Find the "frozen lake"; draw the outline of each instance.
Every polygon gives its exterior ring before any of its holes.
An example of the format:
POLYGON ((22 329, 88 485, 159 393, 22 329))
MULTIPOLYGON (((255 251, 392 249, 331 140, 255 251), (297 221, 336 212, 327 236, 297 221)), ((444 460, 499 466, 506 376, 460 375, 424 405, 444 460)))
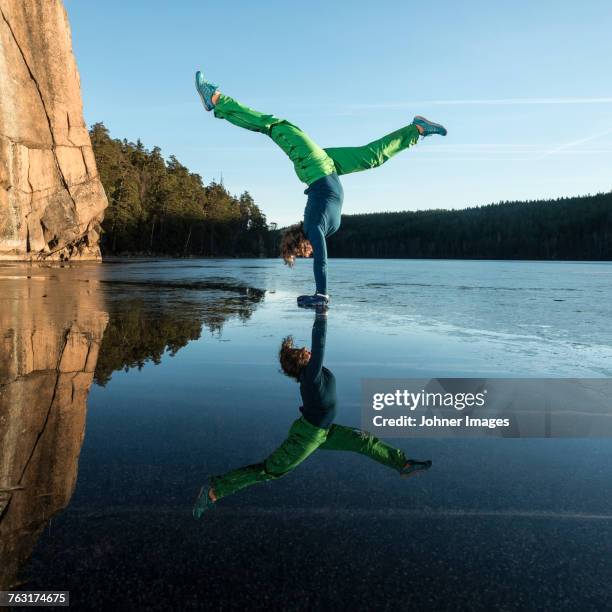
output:
MULTIPOLYGON (((311 609, 323 602, 338 606, 408 608, 427 602, 438 610, 453 605, 473 609, 602 609, 610 597, 612 514, 612 440, 388 440, 411 456, 433 459, 432 470, 408 482, 382 466, 353 453, 316 452, 286 478, 251 487, 223 500, 199 524, 191 518, 191 505, 204 476, 259 462, 283 441, 301 405, 298 386, 279 371, 278 352, 282 339, 291 334, 298 346, 309 346, 314 313, 296 308, 295 296, 312 291, 311 263, 303 260, 291 271, 278 260, 133 260, 62 267, 0 266, 0 319, 4 343, 0 361, 2 489, 23 486, 6 494, 0 528, 6 580, 21 580, 26 588, 71 590, 74 606, 103 607, 120 593, 150 609, 232 607, 311 609)), ((338 423, 359 427, 361 379, 379 377, 612 377, 612 263, 400 260, 330 260, 330 311, 324 364, 337 377, 338 423)))

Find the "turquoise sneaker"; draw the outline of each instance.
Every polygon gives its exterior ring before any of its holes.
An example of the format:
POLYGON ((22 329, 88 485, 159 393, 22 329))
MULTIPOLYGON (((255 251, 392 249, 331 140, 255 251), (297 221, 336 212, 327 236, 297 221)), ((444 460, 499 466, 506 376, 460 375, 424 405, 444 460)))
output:
POLYGON ((197 71, 195 75, 195 85, 202 102, 207 111, 211 111, 214 109, 214 105, 212 101, 212 97, 217 90, 217 85, 208 82, 204 80, 204 76, 201 71, 197 71))
POLYGON ((432 135, 437 134, 444 136, 448 135, 447 134, 447 130, 444 126, 430 121, 424 117, 418 115, 413 118, 413 124, 423 128, 422 138, 432 135))
POLYGON ((195 519, 200 519, 206 511, 213 507, 216 504, 210 499, 209 495, 210 485, 207 480, 201 488, 194 504, 192 512, 195 519))

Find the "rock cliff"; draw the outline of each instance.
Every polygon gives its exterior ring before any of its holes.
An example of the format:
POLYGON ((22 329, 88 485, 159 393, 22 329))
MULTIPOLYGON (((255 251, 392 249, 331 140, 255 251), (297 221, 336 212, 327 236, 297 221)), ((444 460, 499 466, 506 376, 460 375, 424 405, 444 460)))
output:
POLYGON ((11 260, 56 259, 98 259, 100 255, 98 244, 100 225, 107 202, 98 174, 89 136, 83 117, 79 76, 72 48, 70 28, 62 0, 27 1, 19 0, 0 0, 0 259, 11 260))
POLYGON ((19 268, 14 271, 4 268, 0 273, 0 440, 0 589, 7 589, 16 584, 20 570, 30 555, 41 532, 52 516, 68 504, 76 483, 78 460, 84 435, 87 397, 93 378, 99 350, 108 317, 94 275, 89 282, 74 281, 69 277, 19 268))

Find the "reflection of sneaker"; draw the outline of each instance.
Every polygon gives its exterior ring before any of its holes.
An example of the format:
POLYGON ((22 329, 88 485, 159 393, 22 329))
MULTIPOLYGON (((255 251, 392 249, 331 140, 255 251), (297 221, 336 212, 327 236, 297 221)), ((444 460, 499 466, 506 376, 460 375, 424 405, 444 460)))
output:
POLYGON ((299 307, 308 308, 324 308, 328 306, 329 300, 329 296, 317 293, 313 295, 302 295, 297 298, 297 303, 299 307))
POLYGON ((430 121, 424 117, 418 115, 413 118, 413 124, 423 128, 422 137, 426 137, 434 134, 438 134, 443 136, 447 136, 447 131, 445 127, 439 124, 430 121))
POLYGON ((214 109, 214 105, 212 101, 212 97, 217 90, 217 85, 208 82, 204 80, 204 77, 201 71, 197 71, 195 77, 195 85, 202 102, 207 111, 211 111, 214 109))
POLYGON ((200 490, 192 511, 194 518, 200 519, 204 513, 209 509, 213 507, 215 502, 209 497, 210 486, 207 480, 203 485, 200 490))
POLYGON ((421 472, 428 470, 432 465, 432 460, 420 461, 412 459, 407 459, 405 466, 400 470, 400 476, 404 478, 409 478, 414 476, 421 472))

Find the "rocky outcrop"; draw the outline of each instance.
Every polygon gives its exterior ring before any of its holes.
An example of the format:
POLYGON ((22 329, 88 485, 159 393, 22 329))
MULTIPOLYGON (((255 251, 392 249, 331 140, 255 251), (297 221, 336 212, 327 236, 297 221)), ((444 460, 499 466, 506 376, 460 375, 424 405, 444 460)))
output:
POLYGON ((0 269, 0 451, 0 589, 7 589, 16 583, 20 570, 29 557, 42 530, 53 515, 67 505, 75 487, 79 456, 84 435, 87 397, 92 381, 102 338, 108 319, 95 279, 75 281, 66 269, 61 276, 30 269, 13 271, 0 269))
POLYGON ((100 255, 98 243, 101 222, 107 201, 99 178, 88 132, 84 123, 78 71, 72 49, 70 28, 62 0, 27 1, 19 0, 0 0, 0 259, 98 259, 100 255))

